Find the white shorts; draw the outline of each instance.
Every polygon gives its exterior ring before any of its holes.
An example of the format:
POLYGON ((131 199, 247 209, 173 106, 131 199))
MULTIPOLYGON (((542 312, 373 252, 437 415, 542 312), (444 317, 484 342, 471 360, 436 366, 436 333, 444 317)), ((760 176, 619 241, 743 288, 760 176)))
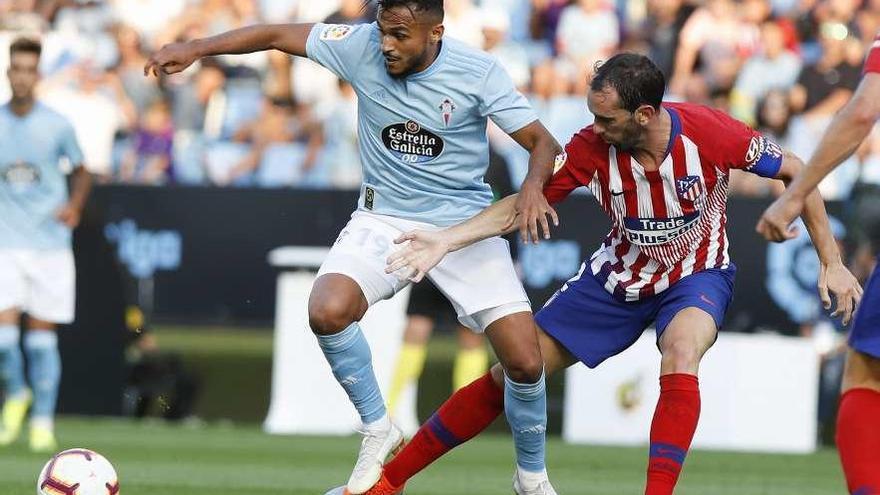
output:
POLYGON ((15 308, 37 319, 53 323, 64 324, 70 323, 74 320, 75 298, 75 270, 73 253, 71 249, 43 250, 0 249, 0 311, 15 308))
MULTIPOLYGON (((517 275, 510 254, 508 242, 498 236, 479 242, 448 255, 427 275, 452 304, 462 324, 476 331, 484 331, 492 322, 510 314, 532 311, 529 300, 517 275)), ((409 283, 396 275, 384 273, 389 255, 400 248, 392 242, 402 233, 413 229, 438 230, 442 228, 434 225, 365 212, 357 211, 340 234, 319 271, 318 276, 333 273, 345 275, 358 283, 370 305, 391 297, 409 283)))

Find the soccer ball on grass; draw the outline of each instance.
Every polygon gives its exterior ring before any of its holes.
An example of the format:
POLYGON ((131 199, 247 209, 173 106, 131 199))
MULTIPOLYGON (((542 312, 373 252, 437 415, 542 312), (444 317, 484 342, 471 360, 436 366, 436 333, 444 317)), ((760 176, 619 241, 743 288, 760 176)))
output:
POLYGON ((96 452, 87 449, 77 448, 61 452, 53 456, 46 464, 40 473, 37 483, 37 495, 119 495, 119 484, 115 470, 108 460, 96 452))

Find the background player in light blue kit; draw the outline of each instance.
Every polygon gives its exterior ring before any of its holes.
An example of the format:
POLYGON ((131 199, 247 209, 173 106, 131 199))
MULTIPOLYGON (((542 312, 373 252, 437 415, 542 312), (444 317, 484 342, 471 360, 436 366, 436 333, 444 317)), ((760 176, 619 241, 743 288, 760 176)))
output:
POLYGON ((35 100, 34 92, 39 79, 40 42, 20 38, 11 44, 8 76, 12 91, 12 99, 0 108, 0 369, 7 396, 2 415, 3 430, 0 434, 0 445, 8 445, 18 439, 27 410, 31 409, 30 448, 42 452, 55 451, 56 445, 53 430, 53 420, 61 370, 55 325, 74 321, 75 270, 71 244, 71 229, 77 225, 90 188, 91 178, 82 165, 83 157, 72 127, 66 119, 35 100), (21 313, 27 314, 27 330, 23 340, 28 366, 26 380, 18 325, 21 313), (63 157, 73 166, 71 194, 68 198, 66 179, 61 167, 63 157))
MULTIPOLYGON (((358 26, 315 24, 271 25, 248 27, 205 39, 165 46, 148 61, 145 71, 171 73, 182 71, 200 57, 275 49, 314 60, 351 83, 358 95, 360 152, 365 173, 358 208, 336 242, 318 274, 309 302, 310 324, 337 379, 360 414, 366 432, 358 459, 347 486, 347 493, 364 494, 380 479, 382 461, 403 442, 399 429, 390 423, 371 365, 370 349, 357 324, 371 304, 390 297, 409 283, 408 273, 385 274, 385 260, 394 249, 393 238, 413 228, 436 229, 467 219, 488 206, 493 196, 483 177, 488 165, 487 123, 490 118, 531 153, 530 170, 516 208, 522 213, 521 235, 537 239, 539 224, 548 237, 548 219, 556 216, 540 191, 552 172, 552 162, 561 149, 493 57, 444 36, 442 0, 382 0, 376 23, 358 26)), ((553 494, 544 466, 546 411, 543 366, 528 300, 514 270, 506 241, 495 236, 449 257, 432 274, 432 280, 453 304, 462 323, 477 331, 485 331, 505 370, 506 384, 503 399, 517 450, 516 492, 524 494, 553 494)), ((431 419, 437 441, 452 445, 465 440, 472 434, 456 425, 457 413, 446 413, 431 419)), ((480 386, 493 386, 476 382, 472 393, 484 393, 480 386)))

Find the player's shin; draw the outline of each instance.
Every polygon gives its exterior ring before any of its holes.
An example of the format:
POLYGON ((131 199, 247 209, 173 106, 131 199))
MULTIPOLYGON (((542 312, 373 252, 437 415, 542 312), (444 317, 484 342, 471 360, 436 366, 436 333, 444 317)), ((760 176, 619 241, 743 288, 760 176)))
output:
POLYGON ((647 472, 647 480, 646 495, 672 495, 698 423, 701 405, 698 378, 690 374, 677 373, 661 376, 660 381, 661 391, 651 427, 649 461, 647 472))
POLYGON ((880 494, 880 430, 877 426, 877 418, 880 418, 880 391, 866 388, 853 388, 844 393, 841 398, 837 422, 837 444, 849 491, 852 495, 873 495, 880 494))
POLYGON ((8 397, 14 398, 25 393, 26 384, 24 375, 23 360, 19 344, 20 334, 18 327, 13 325, 0 325, 0 378, 6 387, 5 392, 8 397))
POLYGON ((372 365, 372 357, 369 345, 358 324, 355 322, 341 332, 333 335, 318 335, 317 339, 335 377, 346 393, 358 412, 364 425, 369 428, 379 422, 387 422, 386 410, 372 365))
POLYGON ((61 374, 61 361, 58 349, 57 336, 54 330, 28 330, 24 339, 24 347, 28 361, 28 377, 32 386, 34 395, 31 417, 36 421, 41 422, 51 431, 51 424, 54 414, 61 374))
POLYGON ((545 377, 543 371, 537 382, 529 384, 517 383, 505 375, 505 412, 512 431, 516 451, 517 465, 520 472, 533 473, 538 473, 542 479, 546 478, 545 471, 545 442, 547 418, 546 411, 545 377))
POLYGON ((472 438, 489 426, 504 410, 504 393, 494 382, 490 372, 453 394, 420 429, 399 454, 385 466, 385 478, 395 486, 400 487, 410 478, 450 450, 472 438))

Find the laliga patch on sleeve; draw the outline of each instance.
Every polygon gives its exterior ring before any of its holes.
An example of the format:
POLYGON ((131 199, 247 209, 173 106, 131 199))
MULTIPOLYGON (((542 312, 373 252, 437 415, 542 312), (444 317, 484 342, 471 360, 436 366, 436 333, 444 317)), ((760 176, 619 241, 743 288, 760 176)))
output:
POLYGON ((567 161, 568 157, 566 152, 562 152, 555 157, 553 174, 556 173, 564 167, 567 161))
POLYGON ((352 25, 341 25, 335 24, 333 25, 329 25, 325 27, 320 36, 320 40, 331 41, 339 41, 348 37, 353 31, 352 25))

